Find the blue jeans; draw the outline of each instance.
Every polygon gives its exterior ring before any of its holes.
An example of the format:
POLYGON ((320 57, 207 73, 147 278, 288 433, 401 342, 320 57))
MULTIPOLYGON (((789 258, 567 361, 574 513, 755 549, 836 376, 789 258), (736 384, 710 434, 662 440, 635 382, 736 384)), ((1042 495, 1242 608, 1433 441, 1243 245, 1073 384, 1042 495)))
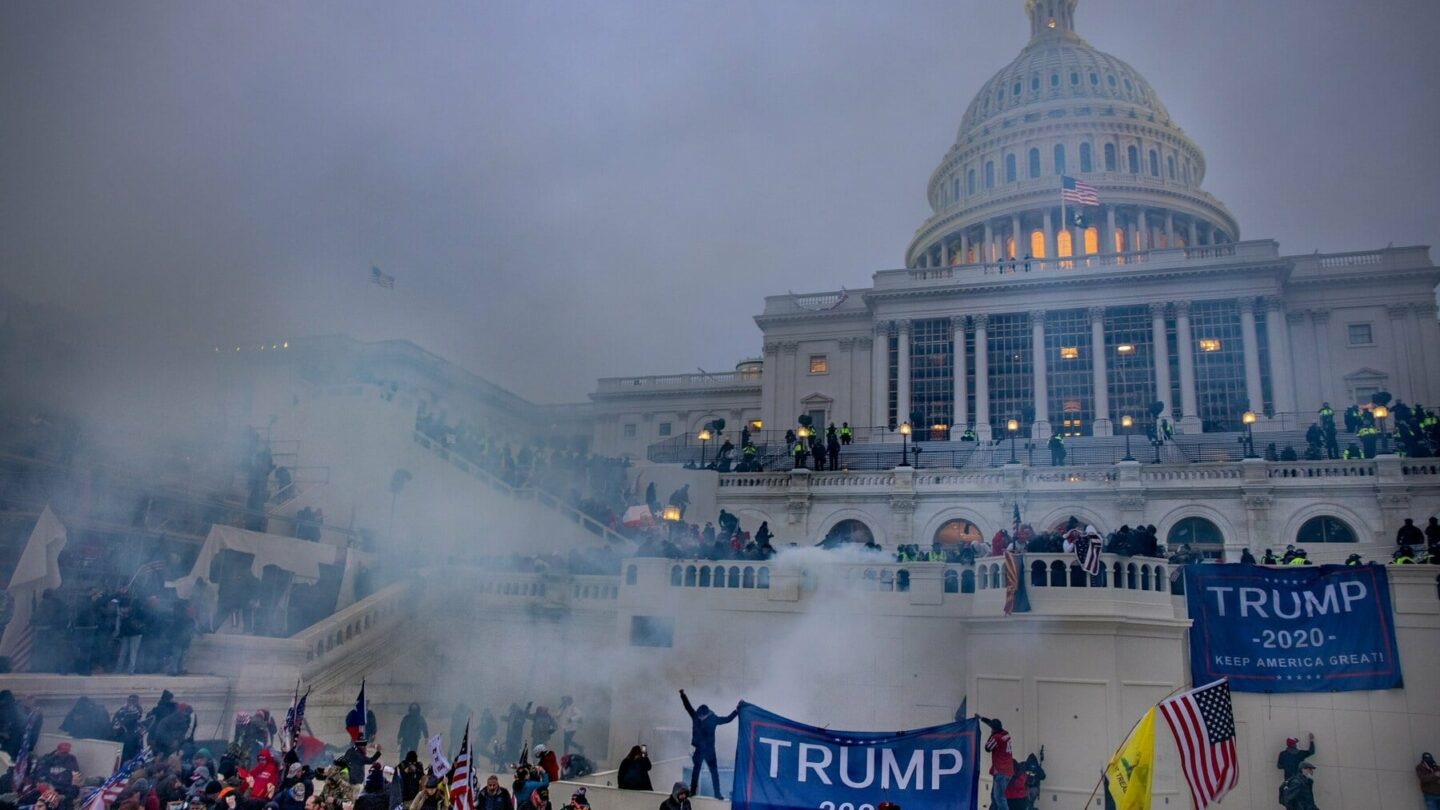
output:
POLYGON ((119 649, 116 666, 116 673, 136 674, 135 673, 142 636, 137 635, 133 636, 119 636, 119 649))
POLYGON ((1423 797, 1425 802, 1426 810, 1440 810, 1440 796, 1434 795, 1423 795, 1423 797))
POLYGON ((1008 810, 1008 804, 1004 794, 1012 778, 1010 775, 992 774, 992 789, 990 810, 1008 810))

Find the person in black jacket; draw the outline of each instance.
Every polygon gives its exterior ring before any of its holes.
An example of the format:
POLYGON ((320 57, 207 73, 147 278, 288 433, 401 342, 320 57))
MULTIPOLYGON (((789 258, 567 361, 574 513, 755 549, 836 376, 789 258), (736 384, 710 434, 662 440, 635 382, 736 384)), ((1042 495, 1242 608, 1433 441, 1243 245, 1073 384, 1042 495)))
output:
POLYGON ((708 766, 716 799, 723 799, 719 782, 715 743, 715 731, 717 727, 733 721, 738 715, 738 708, 722 718, 716 715, 705 703, 697 709, 692 706, 684 689, 679 691, 683 704, 692 721, 692 766, 689 795, 694 795, 697 788, 700 769, 702 763, 708 766))
POLYGON ((691 804, 689 798, 690 794, 684 783, 680 782, 676 782, 673 787, 670 796, 660 804, 659 810, 691 810, 691 804))
POLYGON ((348 780, 350 784, 360 784, 366 777, 367 768, 379 761, 381 754, 380 746, 378 744, 373 755, 367 754, 365 741, 358 741, 351 744, 342 755, 346 762, 348 770, 348 780))
POLYGON ((1287 810, 1318 810, 1313 793, 1313 776, 1315 769, 1315 765, 1307 761, 1300 766, 1300 771, 1295 775, 1287 779, 1282 785, 1280 796, 1281 802, 1287 810))
POLYGON ((1307 736, 1309 745, 1307 750, 1298 749, 1298 739, 1291 737, 1286 739, 1286 748, 1277 756, 1277 768, 1282 770, 1284 779, 1288 780, 1299 773, 1302 765, 1307 758, 1314 755, 1316 751, 1313 732, 1307 736))
POLYGON ((410 703, 408 709, 407 714, 401 719, 396 737, 400 752, 418 751, 418 747, 421 741, 429 738, 428 724, 422 714, 419 703, 410 703))
POLYGON ((653 790, 649 774, 652 766, 645 746, 635 745, 619 765, 617 775, 617 784, 620 790, 638 790, 649 791, 653 790))
POLYGON ((383 773, 378 767, 370 770, 364 781, 363 791, 355 800, 353 804, 353 810, 389 810, 389 798, 384 781, 383 773))
POLYGON ((498 777, 492 774, 488 778, 476 797, 475 806, 476 810, 514 810, 513 800, 509 791, 500 785, 498 777))

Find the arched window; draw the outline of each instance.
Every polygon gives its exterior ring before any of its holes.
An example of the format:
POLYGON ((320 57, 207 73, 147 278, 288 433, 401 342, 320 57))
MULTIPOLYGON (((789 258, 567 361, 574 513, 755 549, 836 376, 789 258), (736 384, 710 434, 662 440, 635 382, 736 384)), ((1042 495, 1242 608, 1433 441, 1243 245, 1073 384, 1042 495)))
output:
POLYGON ((1157 151, 1153 149, 1148 152, 1150 174, 1156 177, 1160 177, 1160 169, 1158 155, 1157 151))
POLYGON ((996 97, 996 102, 998 103, 1002 101, 1004 97, 1004 87, 997 88, 996 97))
MULTIPOLYGON (((740 570, 738 566, 732 566, 729 570, 729 588, 741 588, 741 583, 740 570)), ((717 578, 721 572, 717 568, 717 578)))
POLYGON ((839 522, 828 532, 822 544, 826 548, 836 547, 845 544, 852 543, 864 545, 873 542, 873 535, 870 529, 863 523, 854 519, 847 519, 839 522))
POLYGON ((1040 153, 1038 148, 1031 148, 1028 153, 1028 176, 1033 179, 1039 177, 1041 173, 1040 162, 1040 153))
POLYGON ((1072 562, 1069 567, 1070 587, 1087 587, 1089 578, 1084 569, 1076 563, 1072 562))
POLYGON ((1132 174, 1140 174, 1139 152, 1136 146, 1132 145, 1127 148, 1128 171, 1132 174))
POLYGON ((944 593, 959 593, 959 576, 957 571, 953 569, 947 569, 943 575, 943 589, 944 593))
POLYGON ((1017 163, 1015 154, 1011 153, 1006 155, 1005 160, 1005 182, 1016 182, 1017 178, 1017 163))
POLYGON ((1030 583, 1032 587, 1044 587, 1048 585, 1048 580, 1047 576, 1048 566, 1043 560, 1035 560, 1031 565, 1031 581, 1030 583))
POLYGON ((1117 171, 1117 152, 1115 144, 1111 143, 1104 144, 1104 151, 1105 171, 1109 172, 1113 172, 1117 171))
POLYGON ((976 173, 973 168, 968 170, 967 175, 967 195, 973 195, 976 193, 976 173))
POLYGON ((1045 240, 1043 231, 1036 230, 1031 233, 1031 240, 1030 254, 1032 258, 1045 258, 1045 240))
POLYGON ((1083 173, 1088 173, 1093 171, 1092 151, 1091 145, 1087 142, 1081 144, 1079 149, 1080 163, 1080 171, 1083 173))
POLYGON ((742 584, 742 588, 755 588, 755 571, 753 567, 746 566, 743 571, 742 584))
POLYGON ((1032 92, 1038 92, 1040 89, 1040 78, 1038 74, 1032 76, 1031 84, 1031 88, 1032 92))
POLYGON ((1172 155, 1167 156, 1167 172, 1168 178, 1172 180, 1176 179, 1176 165, 1174 156, 1172 155))
POLYGON ((1056 144, 1053 149, 1054 174, 1061 175, 1066 174, 1066 156, 1063 144, 1056 144))
POLYGON ((1065 587, 1067 584, 1067 574, 1066 563, 1056 560, 1050 564, 1050 585, 1053 587, 1065 587))
POLYGON ((1117 86, 1117 82, 1116 77, 1112 74, 1107 74, 1107 80, 1110 87, 1114 88, 1117 86))
POLYGON ((973 570, 964 570, 961 575, 961 593, 974 593, 976 589, 976 578, 973 570))
POLYGON ((910 573, 906 569, 901 569, 896 572, 895 579, 895 590, 898 592, 908 592, 910 589, 910 573))
POLYGON ((1317 516, 1306 521, 1300 528, 1296 537, 1296 542, 1305 544, 1318 543, 1347 543, 1358 542, 1354 532, 1346 523, 1332 516, 1317 516))
POLYGON ((1022 82, 1017 80, 1014 84, 1012 89, 1014 97, 1019 97, 1022 92, 1022 82))
POLYGON ((1089 81, 1092 86, 1098 86, 1099 82, 1098 74, 1093 71, 1089 73, 1089 81))
POLYGON ((757 579, 757 589, 769 589, 770 585, 770 573, 768 567, 762 567, 758 570, 757 579))
POLYGON ((1084 250, 1087 255, 1093 255, 1099 252, 1099 239, 1098 228, 1092 226, 1085 229, 1084 234, 1084 250))
POLYGON ((1069 257, 1073 255, 1073 249, 1071 235, 1068 229, 1062 229, 1056 233, 1056 255, 1058 258, 1069 257))
POLYGON ((1217 558, 1221 556, 1224 538, 1217 526, 1207 519, 1199 517, 1188 517, 1182 519, 1173 526, 1167 535, 1166 542, 1167 549, 1172 552, 1178 551, 1184 544, 1189 544, 1193 550, 1208 558, 1217 558))
POLYGON ((677 587, 681 585, 681 575, 682 571, 680 566, 676 565, 671 567, 670 580, 671 587, 677 587))
POLYGON ((995 165, 993 161, 987 161, 985 165, 985 187, 987 190, 993 188, 995 183, 995 165))
POLYGON ((1125 587, 1130 590, 1136 590, 1138 586, 1138 576, 1137 565, 1134 563, 1129 563, 1126 567, 1126 583, 1125 587))
POLYGON ((707 566, 701 568, 699 572, 698 587, 711 587, 711 568, 707 566))
POLYGON ((1078 72, 1072 71, 1070 75, 1070 80, 1072 87, 1080 85, 1080 76, 1078 72))
POLYGON ((1147 565, 1141 566, 1140 590, 1151 590, 1151 568, 1147 565))
POLYGON ((937 546, 956 546, 967 543, 983 540, 983 535, 973 523, 963 519, 952 519, 940 526, 933 536, 933 543, 937 546))
POLYGON ((626 575, 626 585, 636 585, 638 574, 637 566, 631 565, 627 566, 626 575))
POLYGON ((1060 83, 1060 77, 1058 73, 1052 73, 1050 80, 1050 86, 1053 88, 1058 88, 1060 83))
POLYGON ((686 567, 685 572, 685 587, 693 587, 696 585, 697 577, 697 570, 695 566, 691 565, 686 567))

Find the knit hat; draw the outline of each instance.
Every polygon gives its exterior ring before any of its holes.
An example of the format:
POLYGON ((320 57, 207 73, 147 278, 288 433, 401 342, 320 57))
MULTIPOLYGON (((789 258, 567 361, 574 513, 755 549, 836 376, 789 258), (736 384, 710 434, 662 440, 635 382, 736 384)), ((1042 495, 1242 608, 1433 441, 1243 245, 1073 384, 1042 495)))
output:
POLYGON ((1298 739, 1293 737, 1286 737, 1286 746, 1289 747, 1298 745, 1298 739))

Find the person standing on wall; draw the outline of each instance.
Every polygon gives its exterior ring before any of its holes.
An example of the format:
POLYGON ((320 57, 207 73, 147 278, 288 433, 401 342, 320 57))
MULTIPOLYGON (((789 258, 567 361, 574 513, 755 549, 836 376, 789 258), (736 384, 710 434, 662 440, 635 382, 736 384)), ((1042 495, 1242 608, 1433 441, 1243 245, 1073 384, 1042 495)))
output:
POLYGON ((984 745, 985 750, 991 754, 990 773, 992 777, 992 788, 990 810, 1007 810, 1006 791, 1014 775, 1015 765, 1010 734, 1005 730, 1000 719, 982 717, 978 718, 990 728, 991 732, 984 745))

